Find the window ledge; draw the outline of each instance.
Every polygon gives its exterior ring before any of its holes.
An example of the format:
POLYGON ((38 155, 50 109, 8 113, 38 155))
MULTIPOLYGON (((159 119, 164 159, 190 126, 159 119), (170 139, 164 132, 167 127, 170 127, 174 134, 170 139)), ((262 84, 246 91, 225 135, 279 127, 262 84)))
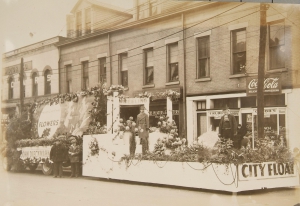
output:
POLYGON ((177 81, 173 82, 169 82, 165 83, 166 86, 175 85, 176 85, 180 84, 180 81, 177 81))
POLYGON ((202 82, 211 81, 211 79, 212 78, 209 77, 205 78, 195 79, 195 82, 202 82))
POLYGON ((268 70, 267 73, 275 73, 286 72, 289 70, 286 68, 282 68, 280 69, 276 69, 268 70))
POLYGON ((229 77, 230 79, 235 78, 245 77, 248 75, 244 74, 233 74, 235 75, 230 75, 229 77))
POLYGON ((150 88, 156 87, 155 86, 155 84, 148 84, 150 85, 146 85, 142 86, 143 89, 150 88))

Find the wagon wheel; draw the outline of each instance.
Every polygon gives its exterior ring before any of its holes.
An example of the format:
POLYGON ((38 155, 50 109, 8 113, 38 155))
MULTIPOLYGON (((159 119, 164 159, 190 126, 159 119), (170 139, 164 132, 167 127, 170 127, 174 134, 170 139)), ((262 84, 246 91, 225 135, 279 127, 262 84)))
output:
POLYGON ((46 161, 43 165, 42 163, 42 170, 43 174, 47 175, 51 175, 53 171, 53 164, 51 164, 51 163, 47 161, 47 163, 46 161))

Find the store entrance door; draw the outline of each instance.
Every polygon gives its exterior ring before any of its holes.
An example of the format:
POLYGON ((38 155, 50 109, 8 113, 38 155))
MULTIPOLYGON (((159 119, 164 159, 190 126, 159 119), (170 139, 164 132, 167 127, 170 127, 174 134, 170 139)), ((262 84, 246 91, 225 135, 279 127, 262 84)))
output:
POLYGON ((135 105, 133 106, 121 106, 120 109, 120 118, 121 118, 125 121, 129 119, 129 117, 133 117, 133 121, 135 121, 136 123, 137 116, 140 112, 139 108, 141 107, 139 105, 135 105))

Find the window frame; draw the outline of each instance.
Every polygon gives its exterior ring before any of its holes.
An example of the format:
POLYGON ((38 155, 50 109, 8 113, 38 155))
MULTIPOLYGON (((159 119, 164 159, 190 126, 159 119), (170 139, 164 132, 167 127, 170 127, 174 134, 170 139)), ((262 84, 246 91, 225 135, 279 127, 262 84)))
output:
MULTIPOLYGON (((143 54, 144 60, 144 67, 143 71, 144 75, 142 76, 144 76, 143 80, 144 84, 144 86, 147 85, 153 85, 154 83, 154 65, 152 66, 147 66, 148 62, 147 63, 148 56, 148 52, 151 51, 152 51, 152 58, 154 57, 153 54, 154 50, 151 46, 150 48, 147 48, 143 50, 144 56, 143 54), (151 69, 153 70, 153 78, 151 83, 147 82, 147 78, 148 70, 151 69)), ((152 64, 154 64, 154 61, 152 61, 152 64)))
POLYGON ((206 78, 210 77, 210 35, 206 35, 204 36, 198 37, 196 38, 197 52, 196 50, 197 54, 197 60, 196 64, 197 66, 196 75, 196 79, 199 79, 206 78), (200 44, 199 41, 203 39, 208 39, 207 42, 208 42, 208 46, 207 51, 208 49, 208 54, 204 57, 200 58, 199 49, 200 44), (205 58, 207 61, 208 70, 206 75, 204 76, 200 76, 200 60, 204 60, 205 58))
POLYGON ((179 80, 179 59, 178 61, 179 57, 179 48, 178 41, 174 42, 173 42, 166 45, 167 47, 167 83, 171 83, 178 82, 179 80), (170 56, 171 54, 170 49, 172 45, 176 45, 175 44, 177 45, 177 49, 178 53, 177 62, 171 63, 170 56), (176 65, 177 63, 177 67, 178 79, 173 81, 171 79, 171 71, 172 65, 176 65))
POLYGON ((274 21, 268 22, 268 37, 267 35, 268 41, 268 71, 272 71, 280 69, 285 69, 286 67, 286 54, 283 58, 284 64, 284 66, 277 67, 273 67, 272 69, 271 48, 279 47, 278 48, 280 51, 280 47, 284 46, 285 50, 286 48, 286 37, 285 20, 283 19, 279 19, 274 21), (283 29, 284 33, 284 44, 280 44, 275 46, 271 46, 270 41, 271 30, 270 29, 271 25, 281 24, 279 23, 283 23, 284 27, 283 29))
POLYGON ((119 70, 120 78, 119 80, 120 84, 126 88, 128 88, 128 82, 129 84, 128 78, 129 80, 128 73, 128 60, 127 63, 126 68, 123 68, 123 56, 126 56, 127 61, 128 59, 128 53, 126 52, 122 52, 124 53, 121 53, 118 55, 119 59, 119 70), (127 77, 127 84, 124 84, 124 80, 123 78, 125 74, 127 77))
POLYGON ((82 82, 81 86, 82 90, 87 90, 89 87, 89 62, 88 60, 86 61, 82 61, 81 64, 82 81, 82 82), (85 65, 88 65, 86 66, 87 72, 85 72, 85 65), (87 76, 84 75, 87 74, 87 76))
POLYGON ((99 72, 99 78, 98 76, 99 80, 98 81, 102 83, 106 83, 107 81, 107 72, 106 61, 106 57, 100 57, 102 58, 98 58, 99 72))
POLYGON ((247 57, 247 27, 242 27, 230 31, 231 41, 231 74, 233 75, 244 74, 246 73, 247 57), (234 39, 234 33, 245 30, 245 47, 244 51, 240 51, 236 52, 234 51, 234 47, 233 43, 234 39), (245 53, 245 64, 243 69, 242 67, 242 71, 238 72, 235 71, 235 65, 234 58, 235 54, 239 54, 237 53, 245 53))

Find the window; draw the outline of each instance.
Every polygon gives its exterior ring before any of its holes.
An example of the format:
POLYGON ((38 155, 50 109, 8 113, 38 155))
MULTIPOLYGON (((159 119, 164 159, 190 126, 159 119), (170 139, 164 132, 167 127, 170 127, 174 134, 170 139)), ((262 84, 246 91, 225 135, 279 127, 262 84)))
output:
POLYGON ((87 90, 89 87, 89 76, 88 65, 88 61, 84 61, 83 63, 82 61, 82 90, 87 90))
POLYGON ((66 89, 68 93, 72 92, 72 65, 66 65, 66 89))
POLYGON ((128 75, 127 60, 127 53, 123 53, 119 55, 120 64, 121 78, 121 85, 125 86, 123 87, 128 87, 128 75))
POLYGON ((176 41, 176 43, 168 45, 168 51, 167 49, 168 55, 168 82, 174 82, 179 81, 178 64, 178 44, 176 41))
POLYGON ((44 85, 45 83, 44 88, 45 86, 44 91, 45 91, 44 94, 51 94, 51 71, 48 69, 47 69, 44 74, 44 85))
POLYGON ((8 80, 8 99, 13 99, 13 92, 14 84, 13 77, 10 77, 8 80))
POLYGON ((85 34, 87 34, 91 33, 91 9, 89 8, 85 10, 85 34))
POLYGON ((246 59, 246 30, 244 27, 243 29, 233 30, 232 33, 232 73, 235 74, 241 74, 245 73, 246 59))
POLYGON ((154 2, 153 0, 150 4, 150 14, 151 16, 154 15, 158 14, 158 5, 157 7, 158 4, 156 0, 154 2))
POLYGON ((99 79, 99 80, 101 83, 105 83, 107 81, 106 76, 106 57, 102 58, 100 58, 99 61, 99 76, 100 74, 99 79))
POLYGON ((144 50, 145 67, 144 78, 144 84, 146 85, 153 84, 154 82, 154 76, 153 59, 153 50, 152 48, 150 49, 144 50))
POLYGON ((32 96, 34 97, 38 96, 38 75, 36 72, 32 74, 32 96))
POLYGON ((209 36, 205 36, 205 37, 198 38, 198 63, 197 78, 209 77, 210 61, 210 53, 209 36))
POLYGON ((280 22, 274 23, 269 25, 269 44, 270 64, 270 70, 275 69, 284 68, 285 66, 285 29, 284 22, 282 21, 280 22))
POLYGON ((82 18, 81 11, 80 11, 78 12, 77 13, 76 19, 76 23, 77 37, 83 36, 82 35, 82 18))

